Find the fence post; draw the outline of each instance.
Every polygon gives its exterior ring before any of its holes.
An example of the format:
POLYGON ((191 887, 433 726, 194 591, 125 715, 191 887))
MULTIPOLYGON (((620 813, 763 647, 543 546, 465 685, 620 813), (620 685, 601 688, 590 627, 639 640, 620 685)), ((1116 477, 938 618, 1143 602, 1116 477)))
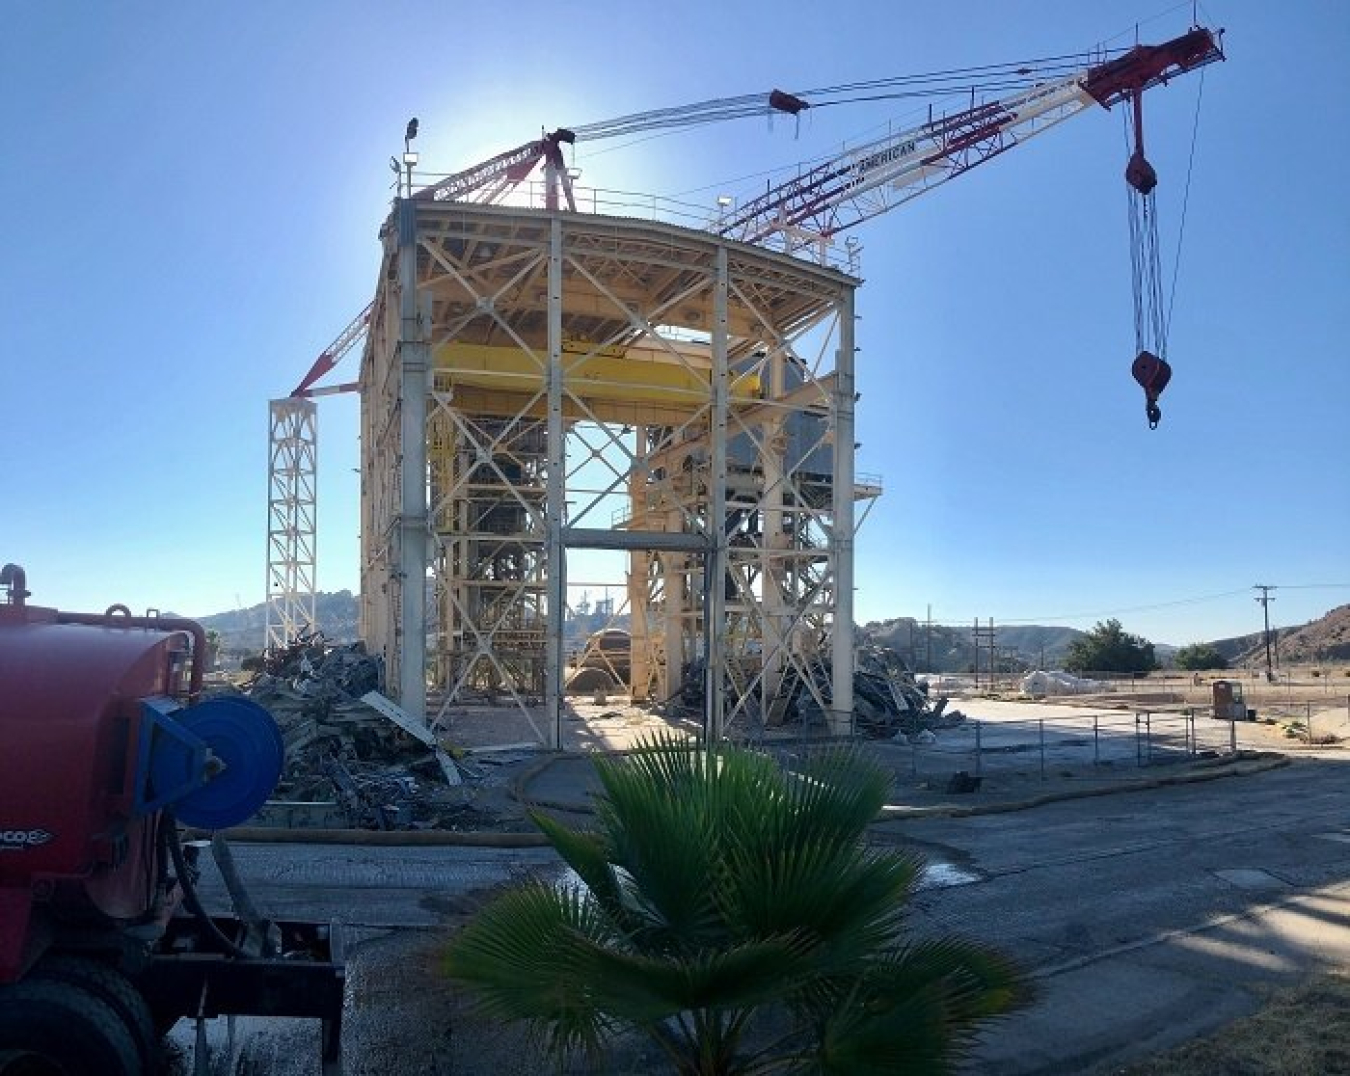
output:
POLYGON ((976 720, 975 725, 975 773, 977 778, 982 776, 982 723, 976 720))
POLYGON ((1135 715, 1136 731, 1136 763, 1137 767, 1142 767, 1143 763, 1142 758, 1141 730, 1142 722, 1142 717, 1140 713, 1136 711, 1135 715))
POLYGON ((1230 753, 1235 755, 1237 751, 1236 728, 1237 724, 1236 719, 1230 718, 1230 753))
POLYGON ((1045 751, 1044 718, 1038 719, 1039 731, 1040 771, 1041 780, 1045 780, 1045 751))
POLYGON ((1305 704, 1305 727, 1308 745, 1313 745, 1313 730, 1311 722, 1311 703, 1310 701, 1305 704))
POLYGON ((1145 712, 1146 728, 1146 754, 1147 762, 1151 767, 1152 759, 1152 747, 1151 724, 1151 712, 1145 712))
POLYGON ((1093 716, 1094 726, 1093 730, 1094 734, 1094 767, 1100 764, 1099 750, 1099 715, 1095 714, 1093 716))

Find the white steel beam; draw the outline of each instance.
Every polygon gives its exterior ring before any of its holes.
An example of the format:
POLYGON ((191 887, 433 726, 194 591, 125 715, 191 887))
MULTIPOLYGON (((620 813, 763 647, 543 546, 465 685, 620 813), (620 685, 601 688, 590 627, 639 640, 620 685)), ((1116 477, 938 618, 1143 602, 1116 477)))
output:
POLYGON ((398 585, 401 592, 399 635, 399 704, 417 719, 426 720, 426 594, 428 530, 426 424, 429 383, 429 347, 421 317, 417 276, 417 202, 401 198, 397 204, 399 284, 400 288, 399 399, 402 458, 400 464, 399 565, 398 585))
POLYGON ((729 387, 728 346, 728 259, 726 246, 720 243, 716 249, 713 299, 710 468, 706 536, 703 625, 705 640, 706 671, 705 735, 710 746, 722 739, 725 702, 723 686, 726 675, 727 648, 725 634, 725 583, 727 567, 726 496, 729 387))
POLYGON ((832 403, 834 433, 834 463, 833 488, 834 514, 830 546, 835 592, 832 645, 832 703, 829 717, 832 734, 839 735, 851 734, 853 730, 854 619, 853 554, 854 550, 855 408, 855 340, 854 293, 852 288, 841 289, 838 351, 836 359, 836 378, 832 403))
POLYGON ((547 613, 545 694, 548 747, 558 750, 562 741, 563 700, 563 639, 566 610, 565 551, 563 535, 563 508, 565 496, 565 435, 563 417, 562 283, 563 233, 561 217, 555 215, 551 221, 548 263, 548 308, 547 317, 548 363, 546 374, 547 390, 547 426, 548 448, 546 508, 546 541, 547 613))

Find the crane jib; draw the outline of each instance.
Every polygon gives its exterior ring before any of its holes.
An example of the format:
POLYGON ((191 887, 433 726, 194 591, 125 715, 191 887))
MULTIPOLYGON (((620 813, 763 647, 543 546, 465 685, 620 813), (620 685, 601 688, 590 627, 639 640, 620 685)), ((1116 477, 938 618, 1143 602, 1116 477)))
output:
POLYGON ((971 109, 928 124, 891 145, 865 152, 852 162, 846 188, 851 192, 864 185, 877 183, 929 165, 941 158, 964 150, 975 143, 992 138, 1019 125, 1032 123, 1043 115, 1067 108, 1085 106, 1093 100, 1083 89, 1084 73, 1070 78, 1039 86, 1019 97, 1001 102, 988 102, 971 109), (912 164, 906 164, 908 158, 916 158, 912 164))

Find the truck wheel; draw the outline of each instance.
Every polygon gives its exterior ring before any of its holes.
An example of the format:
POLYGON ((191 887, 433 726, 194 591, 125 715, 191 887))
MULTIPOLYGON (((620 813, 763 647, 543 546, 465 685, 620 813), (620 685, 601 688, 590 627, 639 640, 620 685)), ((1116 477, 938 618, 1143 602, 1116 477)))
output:
POLYGON ((30 978, 73 984, 98 997, 115 1011, 132 1036, 143 1072, 149 1074, 160 1071, 159 1037, 156 1033, 147 1002, 126 977, 110 966, 97 960, 64 954, 49 954, 42 958, 30 974, 30 978))
POLYGON ((83 988, 69 983, 38 979, 27 979, 0 988, 0 1076, 143 1076, 132 1033, 111 1006, 83 988))

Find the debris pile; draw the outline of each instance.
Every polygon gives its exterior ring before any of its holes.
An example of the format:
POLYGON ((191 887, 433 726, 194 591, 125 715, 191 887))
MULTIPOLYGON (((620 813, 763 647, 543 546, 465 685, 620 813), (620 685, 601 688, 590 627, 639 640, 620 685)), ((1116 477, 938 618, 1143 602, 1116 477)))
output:
MULTIPOLYGON (((965 718, 960 711, 947 709, 947 698, 929 699, 926 683, 919 683, 898 652, 888 647, 870 646, 857 650, 853 686, 855 727, 860 734, 874 738, 890 738, 899 741, 915 737, 930 741, 935 729, 954 727, 965 718)), ((830 669, 825 662, 817 658, 807 663, 804 670, 794 664, 784 672, 777 697, 769 705, 767 725, 799 724, 807 728, 827 726, 826 711, 832 699, 830 669)), ((704 697, 704 665, 698 659, 687 665, 678 701, 686 711, 701 711, 704 697)), ((757 707, 750 715, 758 720, 757 707)))
POLYGON ((314 632, 266 655, 257 676, 244 688, 248 695, 271 712, 281 730, 286 749, 286 767, 272 799, 256 820, 259 824, 374 829, 456 828, 478 813, 463 785, 463 777, 483 778, 481 765, 455 764, 432 733, 378 693, 383 684, 383 663, 365 652, 363 644, 333 645, 314 632))

